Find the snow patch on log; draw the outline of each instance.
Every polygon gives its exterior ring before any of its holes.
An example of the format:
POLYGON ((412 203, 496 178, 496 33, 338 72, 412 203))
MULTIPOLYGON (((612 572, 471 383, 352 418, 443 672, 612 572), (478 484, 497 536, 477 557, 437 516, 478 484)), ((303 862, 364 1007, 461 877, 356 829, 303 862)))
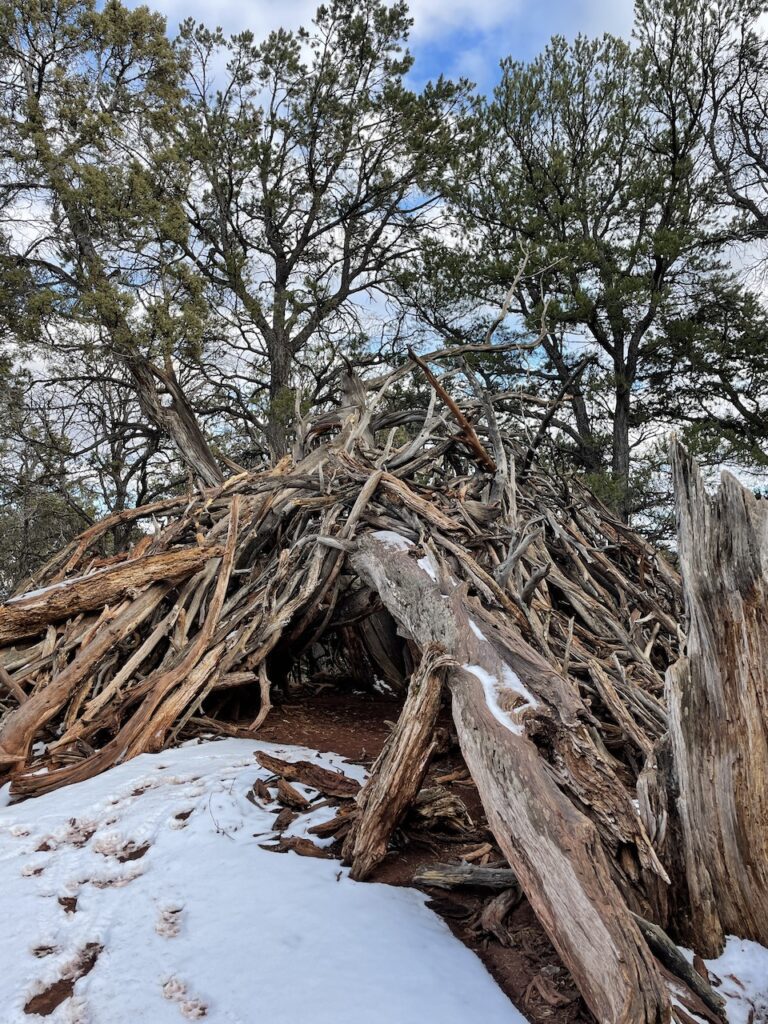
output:
MULTIPOLYGON (((85 577, 77 577, 66 580, 41 588, 29 591, 17 596, 7 599, 6 604, 16 604, 37 598, 53 591, 63 589, 75 583, 81 582, 85 577)), ((106 570, 99 570, 90 574, 86 578, 91 579, 98 575, 106 570)))
POLYGON ((407 550, 413 546, 413 543, 394 531, 384 530, 374 532, 370 535, 394 550, 407 550))
POLYGON ((418 560, 417 564, 421 568, 428 574, 433 581, 438 582, 438 577, 437 572, 431 557, 428 555, 418 560))
MULTIPOLYGON (((375 538, 394 550, 401 551, 405 551, 414 548, 415 544, 394 531, 384 530, 372 532, 371 536, 375 538)), ((418 566, 424 570, 433 582, 438 582, 438 568, 434 560, 428 552, 424 557, 420 558, 417 562, 418 566)))
POLYGON ((485 642, 486 638, 477 625, 472 619, 469 619, 469 626, 473 634, 481 641, 485 642))
POLYGON ((524 710, 537 706, 538 702, 514 672, 506 664, 502 664, 502 679, 500 680, 480 665, 466 665, 462 666, 464 671, 471 673, 481 682, 488 707, 496 720, 506 728, 518 735, 523 735, 524 730, 521 718, 524 710), (522 703, 518 702, 514 709, 509 709, 502 706, 500 698, 514 694, 513 699, 521 697, 522 703))

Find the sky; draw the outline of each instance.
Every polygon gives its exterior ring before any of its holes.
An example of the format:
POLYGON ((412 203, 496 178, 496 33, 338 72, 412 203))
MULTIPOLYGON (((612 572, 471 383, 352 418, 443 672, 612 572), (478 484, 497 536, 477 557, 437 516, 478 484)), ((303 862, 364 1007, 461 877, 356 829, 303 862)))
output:
MULTIPOLYGON (((571 38, 579 33, 598 35, 607 32, 628 36, 632 25, 632 0, 411 0, 410 7, 414 22, 410 48, 416 59, 413 76, 419 83, 443 73, 451 77, 466 76, 486 91, 496 82, 499 60, 509 55, 522 60, 529 59, 542 49, 552 35, 561 34, 571 38)), ((309 23, 317 5, 315 0, 143 0, 167 16, 171 34, 182 19, 189 16, 210 26, 220 25, 227 33, 250 28, 259 38, 275 27, 293 28, 309 23)))

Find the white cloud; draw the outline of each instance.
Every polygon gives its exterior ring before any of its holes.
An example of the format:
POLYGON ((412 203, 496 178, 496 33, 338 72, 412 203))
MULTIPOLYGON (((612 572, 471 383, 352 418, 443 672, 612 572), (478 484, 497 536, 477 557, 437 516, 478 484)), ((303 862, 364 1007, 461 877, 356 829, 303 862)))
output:
POLYGON ((507 0, 503 2, 496 0, 411 0, 410 8, 414 21, 413 36, 414 42, 423 42, 462 30, 472 33, 486 33, 495 28, 509 26, 521 16, 529 5, 531 0, 507 0))
MULTIPOLYGON (((292 29, 310 23, 318 4, 315 0, 283 0, 279 4, 266 0, 196 0, 149 0, 150 6, 166 15, 171 34, 183 19, 190 17, 211 27, 219 26, 227 32, 234 32, 250 29, 259 39, 278 27, 292 29)), ((137 4, 140 0, 128 0, 137 4)))
MULTIPOLYGON (((543 48, 554 33, 571 38, 580 32, 593 36, 608 32, 628 37, 632 27, 633 0, 409 0, 414 21, 409 47, 417 58, 411 83, 416 87, 441 72, 452 78, 463 76, 476 83, 481 90, 490 91, 497 80, 499 60, 508 55, 527 60, 543 48)), ((217 0, 127 0, 129 4, 148 3, 167 16, 169 31, 172 35, 181 21, 189 16, 211 27, 220 26, 227 33, 250 29, 258 40, 277 28, 295 29, 302 25, 309 26, 320 0, 217 0)))
MULTIPOLYGON (((559 33, 570 35, 580 31, 595 35, 606 31, 627 35, 631 29, 633 0, 573 0, 569 3, 537 0, 411 0, 410 8, 414 18, 413 41, 417 47, 453 34, 465 33, 469 37, 485 36, 489 45, 494 43, 493 30, 501 30, 501 37, 513 39, 520 31, 529 37, 559 33)), ((269 0, 182 0, 154 0, 153 6, 167 16, 171 32, 184 17, 190 16, 209 25, 220 25, 226 32, 249 28, 259 37, 280 26, 291 29, 310 22, 317 5, 316 0, 283 0, 279 4, 269 0)))
POLYGON ((605 32, 628 38, 632 30, 634 5, 632 0, 586 0, 584 7, 584 25, 579 29, 586 35, 598 35, 605 32))

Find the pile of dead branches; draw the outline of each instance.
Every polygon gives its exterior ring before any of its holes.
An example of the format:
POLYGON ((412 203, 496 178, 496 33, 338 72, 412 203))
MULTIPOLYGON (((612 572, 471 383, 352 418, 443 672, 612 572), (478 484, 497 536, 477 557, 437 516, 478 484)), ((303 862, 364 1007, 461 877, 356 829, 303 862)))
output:
POLYGON ((360 879, 385 857, 390 836, 419 794, 435 745, 436 722, 442 703, 449 697, 458 740, 499 846, 598 1021, 659 1022, 670 1014, 670 984, 681 1021, 682 1005, 712 1021, 719 1006, 661 968, 633 914, 684 936, 697 933, 685 859, 686 826, 675 811, 682 776, 669 766, 686 742, 670 749, 665 674, 679 660, 684 639, 681 580, 673 567, 576 482, 553 478, 500 430, 489 406, 482 431, 452 407, 460 431, 426 429, 396 448, 394 429, 379 447, 369 407, 350 408, 332 442, 316 441, 328 424, 306 430, 300 455, 263 471, 238 473, 219 486, 120 513, 88 529, 0 609, 0 767, 18 798, 44 793, 204 729, 231 731, 232 694, 246 696, 254 735, 286 679, 315 673, 381 681, 405 696, 400 720, 362 790, 343 832, 345 856, 360 879), (104 543, 127 524, 135 525, 131 546, 105 557, 104 543))

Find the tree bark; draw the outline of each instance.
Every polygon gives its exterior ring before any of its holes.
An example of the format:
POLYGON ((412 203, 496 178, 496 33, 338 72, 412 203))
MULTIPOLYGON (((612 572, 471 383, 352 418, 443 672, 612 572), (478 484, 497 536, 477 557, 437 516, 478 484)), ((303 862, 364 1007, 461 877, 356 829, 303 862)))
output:
POLYGON ((421 789, 435 746, 434 733, 442 695, 445 657, 429 649, 411 679, 407 696, 396 726, 373 767, 368 781, 357 797, 359 814, 344 845, 344 858, 352 865, 351 878, 364 880, 384 858, 391 835, 421 789))
POLYGON ((519 636, 517 641, 520 657, 514 665, 502 657, 468 614, 464 589, 458 587, 445 594, 407 550, 395 549, 371 535, 361 541, 352 561, 357 572, 374 588, 403 631, 422 649, 441 649, 455 660, 447 674, 461 750, 480 794, 491 829, 532 906, 600 1024, 655 1024, 669 1019, 669 999, 653 959, 614 882, 597 830, 557 785, 551 769, 526 733, 529 717, 539 726, 537 710, 557 688, 552 672, 519 636))
POLYGON ((158 370, 146 359, 136 354, 123 355, 123 361, 132 377, 141 410, 151 423, 155 424, 173 443, 181 459, 206 486, 213 487, 221 483, 224 477, 207 443, 187 398, 170 365, 163 371, 158 370), (161 379, 170 397, 170 404, 164 405, 157 388, 157 376, 161 379))
POLYGON ((768 944, 768 661, 768 502, 753 497, 731 474, 724 473, 717 493, 709 497, 696 464, 679 442, 672 441, 671 461, 678 516, 678 541, 688 625, 686 653, 667 673, 670 740, 678 793, 677 810, 681 821, 692 927, 691 941, 703 956, 720 954, 726 933, 768 944))
POLYGON ((631 397, 631 390, 628 384, 620 380, 616 386, 612 436, 613 445, 612 456, 612 471, 615 483, 620 487, 619 510, 622 519, 626 522, 631 511, 628 493, 630 462, 629 424, 631 397))
POLYGON ((219 546, 197 546, 177 549, 122 562, 90 574, 61 582, 35 593, 15 599, 0 607, 0 647, 43 632, 48 624, 74 617, 79 614, 112 605, 128 593, 160 581, 177 582, 190 576, 202 567, 206 561, 221 554, 224 549, 219 546))
POLYGON ((288 424, 292 411, 292 392, 290 387, 293 358, 291 347, 287 338, 279 337, 268 345, 270 368, 269 391, 269 404, 266 431, 270 454, 274 464, 288 452, 288 424))

